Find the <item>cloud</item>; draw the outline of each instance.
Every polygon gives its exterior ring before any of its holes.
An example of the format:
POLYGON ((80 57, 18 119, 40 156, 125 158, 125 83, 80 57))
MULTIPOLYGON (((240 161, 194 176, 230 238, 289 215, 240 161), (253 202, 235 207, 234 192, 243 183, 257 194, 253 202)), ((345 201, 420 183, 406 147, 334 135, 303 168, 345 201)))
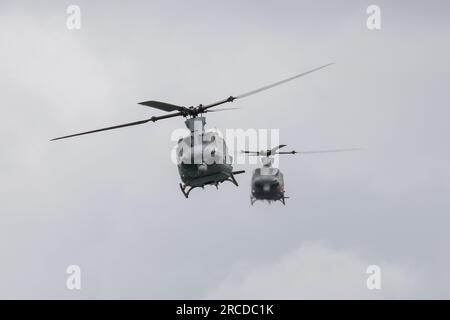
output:
POLYGON ((208 294, 207 298, 216 299, 381 299, 401 299, 413 296, 420 285, 420 277, 405 266, 390 262, 376 263, 378 261, 370 261, 352 252, 343 250, 336 250, 322 244, 311 243, 303 245, 278 259, 264 265, 241 265, 237 268, 214 290, 208 294), (366 281, 369 276, 366 272, 368 265, 377 264, 381 269, 381 290, 367 290, 366 281))

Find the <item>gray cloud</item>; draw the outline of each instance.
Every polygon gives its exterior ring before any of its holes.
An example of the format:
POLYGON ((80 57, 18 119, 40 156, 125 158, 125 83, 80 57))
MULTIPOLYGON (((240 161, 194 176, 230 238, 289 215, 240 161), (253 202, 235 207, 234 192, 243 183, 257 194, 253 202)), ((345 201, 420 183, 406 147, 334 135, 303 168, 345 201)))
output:
POLYGON ((307 243, 272 262, 265 264, 253 266, 248 263, 237 264, 230 276, 206 297, 213 299, 390 299, 414 297, 420 290, 420 276, 407 267, 384 263, 379 265, 381 272, 381 288, 371 290, 367 288, 366 282, 369 276, 366 272, 367 268, 371 266, 370 261, 365 261, 353 253, 340 250, 335 250, 322 244, 307 243))

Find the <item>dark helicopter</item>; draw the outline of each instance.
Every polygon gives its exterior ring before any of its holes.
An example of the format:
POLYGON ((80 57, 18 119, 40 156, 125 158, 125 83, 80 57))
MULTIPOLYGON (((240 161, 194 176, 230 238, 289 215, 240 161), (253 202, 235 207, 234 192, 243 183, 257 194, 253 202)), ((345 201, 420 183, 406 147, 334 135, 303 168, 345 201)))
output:
POLYGON ((254 156, 261 156, 263 167, 255 169, 253 172, 251 183, 251 191, 250 200, 252 205, 258 200, 272 202, 281 201, 285 206, 285 199, 290 198, 285 196, 285 190, 284 177, 282 173, 278 168, 272 167, 274 155, 285 154, 312 154, 319 153, 342 152, 359 150, 354 148, 350 149, 339 149, 329 150, 307 151, 277 151, 280 149, 287 146, 285 145, 280 145, 269 150, 255 151, 241 151, 244 153, 254 156))
POLYGON ((158 101, 146 101, 139 104, 171 113, 164 115, 156 116, 143 120, 84 132, 60 137, 50 140, 52 141, 115 129, 144 124, 174 117, 186 117, 185 124, 190 131, 190 135, 180 139, 177 145, 177 156, 178 168, 181 180, 180 187, 182 192, 187 199, 190 191, 195 188, 204 188, 205 185, 213 185, 217 188, 220 183, 229 181, 238 186, 237 182, 234 175, 243 173, 246 171, 233 171, 232 158, 228 153, 225 142, 218 133, 210 132, 206 132, 204 127, 206 123, 204 113, 228 110, 235 108, 211 109, 220 105, 255 94, 285 83, 326 67, 332 64, 331 63, 294 76, 236 96, 230 96, 227 98, 210 104, 186 107, 158 101))

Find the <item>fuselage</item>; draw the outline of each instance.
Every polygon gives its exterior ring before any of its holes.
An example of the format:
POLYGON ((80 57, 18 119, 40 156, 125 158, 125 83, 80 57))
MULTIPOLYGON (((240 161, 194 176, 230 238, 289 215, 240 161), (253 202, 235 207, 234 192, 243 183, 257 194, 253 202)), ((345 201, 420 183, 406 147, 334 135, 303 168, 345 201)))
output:
POLYGON ((274 200, 274 201, 282 199, 284 196, 284 182, 283 175, 279 169, 271 167, 264 167, 255 169, 253 173, 251 185, 251 191, 252 195, 255 199, 262 200, 274 200))
POLYGON ((177 144, 176 152, 178 169, 181 179, 185 185, 195 187, 201 187, 208 184, 214 184, 222 182, 231 177, 233 171, 232 162, 232 157, 228 155, 228 151, 225 141, 217 132, 211 131, 204 131, 204 121, 201 117, 187 120, 192 122, 186 124, 191 130, 190 135, 180 139, 177 144), (199 129, 193 127, 201 121, 199 129))

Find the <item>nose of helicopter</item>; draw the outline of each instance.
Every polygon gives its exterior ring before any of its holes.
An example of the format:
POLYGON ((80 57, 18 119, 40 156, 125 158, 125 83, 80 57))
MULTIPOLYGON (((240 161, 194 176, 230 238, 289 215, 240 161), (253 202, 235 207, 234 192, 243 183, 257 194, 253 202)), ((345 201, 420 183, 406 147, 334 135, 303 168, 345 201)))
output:
POLYGON ((205 173, 207 170, 208 169, 206 164, 204 163, 200 164, 199 164, 197 168, 197 170, 201 173, 205 173))
POLYGON ((260 193, 270 193, 276 191, 279 185, 278 181, 272 177, 265 177, 264 179, 260 179, 254 183, 254 191, 260 193))
POLYGON ((266 192, 270 192, 271 188, 271 184, 269 183, 265 183, 263 186, 263 191, 266 192))

